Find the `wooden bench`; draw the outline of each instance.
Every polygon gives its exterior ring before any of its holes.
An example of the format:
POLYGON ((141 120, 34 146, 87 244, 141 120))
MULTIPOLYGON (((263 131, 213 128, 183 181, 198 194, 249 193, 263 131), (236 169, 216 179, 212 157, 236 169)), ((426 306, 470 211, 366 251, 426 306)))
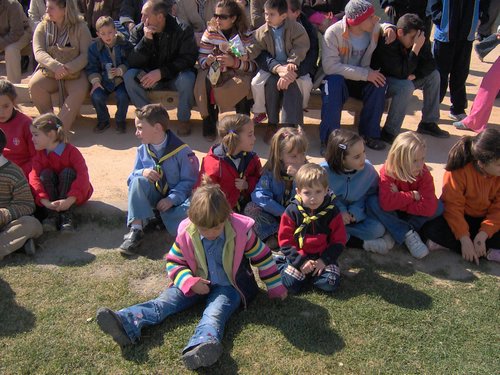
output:
MULTIPOLYGON (((148 91, 148 96, 152 103, 161 103, 169 109, 173 109, 177 107, 178 101, 178 93, 174 91, 148 91)), ((362 101, 349 96, 343 107, 343 111, 347 111, 353 114, 355 127, 359 125, 360 114, 363 107, 362 101)), ((21 104, 33 105, 27 84, 15 84, 17 95, 18 95, 17 102, 21 104)), ((313 90, 309 102, 308 110, 321 110, 321 94, 319 90, 313 90)), ((59 98, 57 92, 52 95, 52 103, 58 103, 59 98)), ((117 104, 113 94, 109 98, 108 104, 117 104)), ((89 94, 83 104, 92 105, 89 94)), ((384 111, 387 111, 390 104, 390 98, 386 101, 384 111)), ((196 111, 196 106, 192 108, 196 111)))

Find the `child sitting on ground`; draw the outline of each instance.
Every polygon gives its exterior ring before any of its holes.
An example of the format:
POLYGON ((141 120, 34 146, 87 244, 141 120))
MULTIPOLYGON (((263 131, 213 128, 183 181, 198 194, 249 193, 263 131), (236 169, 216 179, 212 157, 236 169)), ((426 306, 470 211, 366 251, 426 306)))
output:
POLYGON ((443 210, 442 204, 436 198, 433 178, 428 168, 425 164, 426 146, 424 139, 417 133, 409 131, 398 135, 391 147, 386 161, 380 172, 379 195, 368 198, 367 205, 372 214, 383 224, 398 244, 405 243, 413 257, 420 259, 428 255, 428 248, 422 241, 418 233, 424 223, 441 214, 443 210))
POLYGON ((36 155, 31 136, 30 126, 32 122, 31 118, 19 111, 16 105, 17 94, 14 85, 7 80, 2 79, 0 82, 0 128, 5 134, 7 142, 2 155, 8 160, 19 166, 23 171, 27 179, 32 167, 32 158, 36 155))
POLYGON ((225 326, 228 320, 241 304, 245 307, 255 296, 259 289, 255 280, 250 264, 257 266, 260 278, 266 285, 270 298, 285 298, 287 294, 270 251, 259 239, 252 230, 253 220, 244 216, 233 213, 224 194, 219 187, 204 180, 199 188, 194 192, 188 214, 188 218, 182 222, 175 242, 167 255, 167 273, 173 283, 157 298, 147 302, 119 310, 115 312, 107 308, 100 308, 97 312, 97 323, 104 332, 110 335, 121 346, 136 343, 140 338, 142 327, 159 324, 169 316, 180 312, 198 303, 204 302, 206 306, 199 324, 182 353, 182 359, 187 368, 192 370, 213 365, 223 353, 222 340, 225 326))
POLYGON ((489 260, 500 262, 500 150, 499 146, 500 132, 497 128, 490 128, 475 137, 464 137, 454 145, 450 151, 444 177, 442 199, 444 203, 444 214, 424 225, 423 231, 429 240, 427 244, 430 250, 436 250, 440 248, 447 248, 461 253, 465 260, 479 264, 479 257, 485 257, 489 260))
POLYGON ((93 188, 90 182, 87 166, 81 152, 74 146, 67 142, 62 122, 54 113, 48 113, 35 118, 31 128, 34 146, 37 151, 33 161, 33 168, 29 176, 29 180, 34 196, 36 205, 43 207, 48 211, 48 215, 42 222, 44 231, 48 232, 58 230, 70 233, 74 231, 73 217, 72 212, 74 205, 81 205, 89 200, 93 192, 93 188))
POLYGON ((251 195, 252 201, 247 204, 244 213, 255 220, 254 230, 261 240, 272 249, 276 249, 278 245, 277 236, 281 217, 295 194, 294 177, 300 167, 306 163, 306 153, 308 146, 308 140, 301 128, 286 127, 281 129, 272 137, 268 160, 264 167, 264 172, 251 195))
POLYGON ((378 173, 370 162, 366 160, 365 145, 361 136, 349 130, 337 129, 330 134, 324 163, 320 163, 328 173, 329 186, 336 197, 336 204, 340 211, 349 237, 348 246, 359 248, 385 255, 394 245, 394 241, 389 233, 385 234, 385 227, 374 217, 366 211, 366 201, 368 197, 377 195, 379 178, 378 173))
POLYGON ((191 148, 168 129, 169 117, 165 108, 160 104, 150 104, 136 110, 136 120, 135 118, 136 134, 143 144, 138 147, 134 168, 128 179, 128 212, 127 225, 131 227, 129 233, 125 235, 124 240, 120 247, 122 253, 132 255, 134 249, 138 247, 144 236, 143 227, 150 219, 155 217, 154 207, 158 211, 163 223, 170 235, 175 236, 180 222, 185 219, 192 190, 198 176, 199 161, 191 148))
POLYGON ((261 163, 259 158, 253 150, 256 139, 254 132, 254 125, 252 120, 248 116, 241 114, 227 115, 220 120, 218 126, 218 133, 222 143, 212 146, 208 153, 203 159, 199 175, 199 183, 205 174, 215 183, 219 184, 226 195, 230 205, 235 212, 242 213, 246 205, 250 200, 250 195, 253 191, 261 175, 261 163))
POLYGON ((3 156, 3 151, 7 141, 4 132, 0 129, 0 261, 7 255, 23 247, 27 254, 33 255, 35 251, 35 244, 33 239, 41 235, 43 231, 40 222, 30 214, 34 213, 35 206, 28 183, 21 169, 3 156))
POLYGON ((126 133, 126 117, 129 104, 129 97, 122 78, 127 70, 127 58, 129 51, 134 47, 121 33, 117 33, 113 19, 108 16, 100 16, 96 23, 97 34, 98 38, 90 45, 88 55, 88 64, 86 68, 87 75, 92 87, 90 93, 91 99, 97 114, 97 124, 93 131, 100 134, 110 127, 110 117, 106 102, 109 95, 114 92, 116 97, 117 111, 115 116, 117 133, 126 133))
POLYGON ((282 216, 278 236, 279 244, 284 256, 275 256, 281 274, 283 283, 290 292, 297 293, 303 288, 309 278, 315 287, 327 292, 334 292, 340 284, 340 271, 337 260, 344 249, 347 237, 341 214, 335 203, 334 195, 328 192, 328 177, 326 171, 319 165, 310 163, 302 166, 298 171, 295 177, 296 191, 297 195, 287 208, 282 216))

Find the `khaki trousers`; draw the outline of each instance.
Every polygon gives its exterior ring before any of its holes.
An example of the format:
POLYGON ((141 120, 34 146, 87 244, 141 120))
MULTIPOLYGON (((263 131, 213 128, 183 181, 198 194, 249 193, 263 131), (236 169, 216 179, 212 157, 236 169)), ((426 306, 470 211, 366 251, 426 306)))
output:
POLYGON ((13 83, 20 83, 22 74, 21 69, 21 50, 27 46, 30 43, 32 35, 31 32, 25 31, 22 37, 17 41, 13 43, 6 46, 4 51, 5 55, 6 71, 8 80, 13 83))
POLYGON ((0 260, 5 256, 21 248, 28 239, 40 236, 43 232, 42 225, 37 219, 32 216, 23 216, 18 219, 14 220, 4 227, 0 232, 0 260))

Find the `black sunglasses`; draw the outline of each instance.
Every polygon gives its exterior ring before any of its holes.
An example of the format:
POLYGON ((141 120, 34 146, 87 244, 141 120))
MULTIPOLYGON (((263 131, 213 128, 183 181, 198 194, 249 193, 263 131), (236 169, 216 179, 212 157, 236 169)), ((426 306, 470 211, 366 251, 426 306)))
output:
POLYGON ((219 14, 214 14, 214 16, 213 17, 217 19, 226 20, 232 17, 231 15, 219 14))

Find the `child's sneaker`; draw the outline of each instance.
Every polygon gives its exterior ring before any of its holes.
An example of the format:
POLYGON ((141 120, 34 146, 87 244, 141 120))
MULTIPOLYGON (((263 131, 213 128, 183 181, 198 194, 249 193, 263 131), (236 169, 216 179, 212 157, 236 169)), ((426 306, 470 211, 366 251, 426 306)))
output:
POLYGON ((128 336, 125 331, 122 323, 118 315, 108 308, 102 307, 97 310, 96 319, 98 325, 101 330, 105 333, 111 336, 116 343, 122 347, 133 344, 133 343, 128 336))
POLYGON ((60 231, 64 233, 74 233, 75 229, 73 223, 73 215, 69 212, 68 211, 60 213, 60 231))
POLYGON ((58 229, 58 217, 55 215, 50 215, 42 221, 43 232, 56 232, 58 229))
POLYGON ((383 255, 388 253, 389 249, 387 246, 387 242, 382 238, 376 238, 378 239, 368 240, 364 240, 363 243, 363 249, 376 253, 381 254, 383 255))
POLYGON ((134 228, 131 228, 129 232, 124 237, 124 241, 120 246, 120 250, 123 254, 130 255, 134 255, 134 254, 133 250, 139 246, 144 236, 143 230, 134 228))
POLYGON ((490 249, 487 254, 486 258, 490 261, 500 262, 500 249, 490 249))
POLYGON ((259 124, 266 120, 267 118, 267 114, 265 113, 256 113, 253 118, 254 125, 255 124, 259 124))
POLYGON ((429 251, 426 245, 422 241, 418 233, 413 230, 411 230, 406 233, 404 241, 412 256, 418 259, 421 259, 428 255, 429 251))
POLYGON ((210 341, 208 342, 202 343, 188 350, 182 354, 182 359, 185 365, 189 370, 193 370, 197 369, 201 367, 208 367, 216 363, 223 351, 221 343, 214 341, 210 341))
POLYGON ((386 231, 382 238, 386 243, 389 250, 393 248, 395 244, 395 241, 390 233, 386 231))

